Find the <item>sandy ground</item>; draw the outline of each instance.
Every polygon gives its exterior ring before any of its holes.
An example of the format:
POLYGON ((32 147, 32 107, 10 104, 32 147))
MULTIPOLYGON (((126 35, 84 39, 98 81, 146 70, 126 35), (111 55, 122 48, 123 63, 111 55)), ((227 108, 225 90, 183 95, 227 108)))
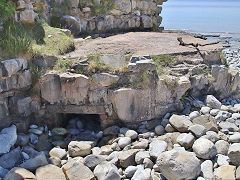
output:
MULTIPOLYGON (((89 54, 101 53, 102 54, 127 54, 131 53, 135 55, 156 55, 164 54, 185 53, 197 52, 197 49, 191 46, 181 46, 177 40, 178 37, 182 37, 184 42, 189 43, 194 43, 205 44, 209 43, 208 41, 193 37, 193 36, 181 33, 169 33, 147 32, 131 32, 112 36, 105 38, 90 39, 88 40, 75 39, 76 45, 76 50, 64 56, 69 57, 78 57, 85 56, 89 54)), ((199 47, 200 51, 210 51, 221 48, 223 47, 220 45, 216 44, 214 45, 210 45, 199 47)))

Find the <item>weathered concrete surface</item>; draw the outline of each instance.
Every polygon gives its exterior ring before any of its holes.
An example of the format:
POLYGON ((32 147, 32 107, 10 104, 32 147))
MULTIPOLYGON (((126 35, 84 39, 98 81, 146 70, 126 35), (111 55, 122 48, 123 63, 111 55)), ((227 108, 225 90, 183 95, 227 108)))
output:
MULTIPOLYGON (((177 40, 178 37, 182 37, 184 42, 189 43, 193 43, 206 44, 210 42, 185 34, 181 33, 169 33, 147 32, 128 32, 130 33, 121 34, 104 38, 100 38, 92 40, 84 41, 81 39, 76 39, 76 50, 73 52, 66 55, 67 56, 75 57, 79 57, 79 55, 86 55, 94 53, 105 54, 105 53, 120 54, 125 54, 132 53, 136 55, 155 55, 164 54, 185 53, 189 53, 198 52, 198 50, 191 46, 180 46, 177 40)), ((215 43, 215 45, 200 46, 199 49, 201 51, 212 51, 223 47, 215 43)))

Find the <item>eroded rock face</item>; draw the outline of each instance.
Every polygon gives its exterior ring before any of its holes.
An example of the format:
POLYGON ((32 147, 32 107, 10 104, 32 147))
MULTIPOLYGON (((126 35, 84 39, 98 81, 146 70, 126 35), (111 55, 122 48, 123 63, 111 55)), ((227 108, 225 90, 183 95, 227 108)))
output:
POLYGON ((240 81, 240 79, 238 71, 233 69, 229 69, 223 66, 219 66, 214 65, 212 68, 211 73, 215 80, 213 84, 215 91, 219 92, 220 94, 220 98, 224 98, 229 96, 230 94, 236 90, 238 85, 240 81))
POLYGON ((195 179, 199 175, 201 171, 200 162, 194 153, 191 153, 186 151, 182 151, 170 150, 172 151, 167 151, 162 153, 157 160, 157 164, 161 171, 164 176, 169 180, 176 180, 187 179, 185 180, 195 179))

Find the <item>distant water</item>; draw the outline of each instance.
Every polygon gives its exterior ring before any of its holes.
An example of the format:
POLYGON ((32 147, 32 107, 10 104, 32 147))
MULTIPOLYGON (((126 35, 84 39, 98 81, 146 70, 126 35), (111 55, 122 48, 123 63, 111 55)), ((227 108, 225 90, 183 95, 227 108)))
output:
POLYGON ((166 29, 171 29, 186 30, 186 31, 203 33, 219 34, 223 37, 231 37, 235 40, 240 40, 240 0, 169 0, 163 4, 163 8, 161 16, 163 17, 163 21, 161 25, 166 29))

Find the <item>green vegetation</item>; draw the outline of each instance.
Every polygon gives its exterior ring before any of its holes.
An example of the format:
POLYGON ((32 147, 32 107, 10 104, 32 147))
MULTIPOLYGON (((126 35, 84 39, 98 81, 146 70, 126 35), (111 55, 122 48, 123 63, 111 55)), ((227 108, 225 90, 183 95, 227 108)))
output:
POLYGON ((35 57, 46 55, 49 56, 56 56, 62 54, 63 54, 74 49, 74 44, 73 37, 67 35, 63 32, 58 29, 51 27, 46 23, 42 23, 44 24, 42 25, 45 32, 45 36, 43 40, 45 42, 41 44, 34 43, 32 46, 32 56, 35 57))
POLYGON ((140 75, 140 79, 129 83, 129 84, 126 85, 126 87, 137 88, 146 88, 148 85, 149 80, 148 82, 149 79, 148 74, 145 72, 144 72, 140 75))
POLYGON ((72 5, 71 1, 67 0, 63 0, 61 3, 57 3, 53 1, 50 2, 52 2, 51 7, 52 7, 51 16, 52 14, 50 22, 51 26, 56 27, 60 27, 60 18, 65 15, 70 15, 70 11, 72 7, 72 5))
POLYGON ((74 62, 70 59, 58 59, 58 60, 54 67, 53 68, 55 71, 60 72, 66 72, 68 68, 69 69, 70 69, 73 63, 74 62))
POLYGON ((163 55, 155 55, 151 56, 153 60, 154 61, 157 68, 157 73, 160 74, 165 74, 166 72, 164 68, 170 66, 174 65, 175 61, 176 63, 177 57, 169 55, 165 55, 165 54, 163 55))
POLYGON ((100 4, 95 0, 80 0, 79 6, 81 7, 79 8, 87 7, 85 6, 91 7, 91 12, 93 16, 98 16, 105 15, 108 11, 112 9, 114 4, 113 0, 101 0, 100 4))
POLYGON ((180 100, 181 102, 185 102, 189 96, 189 92, 187 90, 187 93, 186 91, 180 100))
POLYGON ((14 3, 10 2, 11 1, 1 0, 0 3, 0 18, 2 21, 4 23, 13 17, 15 12, 15 8, 14 3))

